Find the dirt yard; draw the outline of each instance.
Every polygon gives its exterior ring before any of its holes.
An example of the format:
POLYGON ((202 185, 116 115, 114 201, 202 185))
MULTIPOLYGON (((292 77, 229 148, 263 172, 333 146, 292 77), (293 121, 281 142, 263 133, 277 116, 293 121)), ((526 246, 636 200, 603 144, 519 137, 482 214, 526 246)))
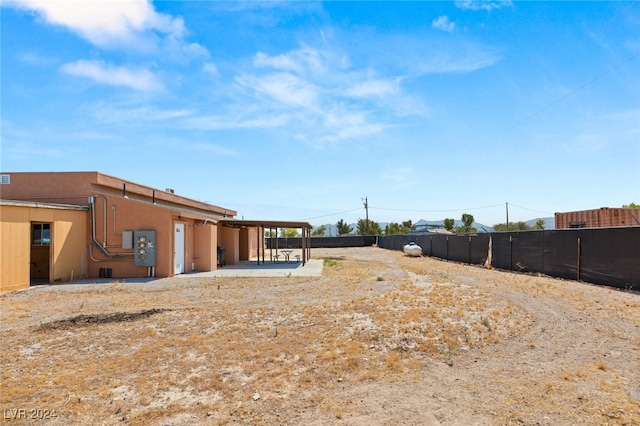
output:
POLYGON ((325 260, 322 277, 238 278, 173 278, 144 283, 45 286, 0 296, 1 376, 0 402, 4 422, 24 424, 183 425, 187 424, 304 425, 640 425, 640 295, 569 281, 516 274, 431 259, 405 257, 402 253, 372 248, 313 249, 312 258, 325 260))

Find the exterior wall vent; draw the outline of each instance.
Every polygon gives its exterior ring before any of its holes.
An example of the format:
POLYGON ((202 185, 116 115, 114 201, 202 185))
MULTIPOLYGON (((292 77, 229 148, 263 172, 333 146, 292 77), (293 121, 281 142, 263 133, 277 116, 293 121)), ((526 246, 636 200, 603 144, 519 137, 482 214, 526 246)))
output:
POLYGON ((0 175, 0 184, 10 184, 10 175, 6 174, 2 174, 4 175, 0 175))

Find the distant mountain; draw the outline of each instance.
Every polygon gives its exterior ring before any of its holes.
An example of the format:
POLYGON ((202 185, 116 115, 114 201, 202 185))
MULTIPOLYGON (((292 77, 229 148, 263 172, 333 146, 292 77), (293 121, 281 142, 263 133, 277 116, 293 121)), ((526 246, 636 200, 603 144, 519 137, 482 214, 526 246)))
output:
MULTIPOLYGON (((329 237, 333 237, 338 236, 337 227, 335 224, 324 224, 325 228, 325 236, 329 237)), ((349 225, 352 229, 352 233, 349 235, 355 235, 355 234, 357 230, 357 224, 353 223, 349 225)), ((314 226, 313 229, 315 230, 317 227, 314 226)))
MULTIPOLYGON (((430 228, 443 228, 444 219, 442 220, 431 220, 429 221, 421 219, 414 223, 418 231, 419 230, 427 230, 430 228)), ((555 217, 547 217, 545 218, 537 218, 526 221, 525 223, 529 226, 533 228, 538 220, 542 219, 544 222, 544 230, 550 230, 555 229, 555 217)), ((488 232, 493 232, 495 231, 493 227, 477 222, 473 222, 472 226, 477 229, 479 233, 488 232)), ((338 236, 336 224, 325 224, 326 231, 325 232, 325 236, 338 236)), ((349 225, 352 229, 351 235, 355 235, 357 230, 357 223, 353 223, 349 225)), ((454 227, 462 226, 462 220, 454 220, 454 227)), ((385 222, 379 222, 380 227, 384 230, 389 223, 385 222)), ((316 229, 315 225, 313 229, 316 229)))
MULTIPOLYGON (((422 228, 439 227, 444 228, 444 219, 439 221, 428 221, 421 219, 414 224, 417 228, 422 228)), ((485 232, 492 232, 494 231, 493 227, 477 222, 473 222, 472 227, 476 228, 480 233, 485 232)), ((463 222, 460 220, 454 220, 454 227, 458 227, 463 225, 463 222)))

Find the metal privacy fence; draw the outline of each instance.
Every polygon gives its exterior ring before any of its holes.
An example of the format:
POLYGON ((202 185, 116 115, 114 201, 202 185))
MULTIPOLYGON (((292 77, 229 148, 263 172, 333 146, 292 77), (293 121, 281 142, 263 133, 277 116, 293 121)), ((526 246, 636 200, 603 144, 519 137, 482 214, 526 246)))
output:
POLYGON ((640 290, 640 226, 626 228, 604 228, 506 232, 466 235, 445 235, 441 234, 380 236, 376 245, 384 249, 402 250, 403 246, 412 241, 421 246, 424 255, 470 264, 484 264, 491 253, 491 265, 495 268, 520 272, 539 273, 555 277, 582 281, 630 290, 640 290))
MULTIPOLYGON (((352 247, 359 247, 372 246, 376 244, 377 236, 367 236, 345 235, 346 236, 330 237, 311 237, 311 248, 329 248, 352 247)), ((301 248, 301 238, 295 237, 287 238, 279 237, 277 238, 266 238, 266 248, 291 248, 289 249, 301 248)))

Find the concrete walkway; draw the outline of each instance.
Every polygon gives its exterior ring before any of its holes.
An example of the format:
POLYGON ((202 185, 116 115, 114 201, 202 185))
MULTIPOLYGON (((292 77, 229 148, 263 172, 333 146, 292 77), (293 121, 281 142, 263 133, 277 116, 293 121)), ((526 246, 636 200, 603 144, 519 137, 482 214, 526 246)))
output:
POLYGON ((226 277, 271 277, 294 276, 321 276, 323 267, 323 259, 311 259, 303 266, 301 262, 291 262, 287 263, 282 261, 276 262, 267 261, 258 265, 256 260, 247 261, 243 261, 237 264, 227 266, 220 268, 215 271, 187 273, 175 276, 174 278, 226 277))

